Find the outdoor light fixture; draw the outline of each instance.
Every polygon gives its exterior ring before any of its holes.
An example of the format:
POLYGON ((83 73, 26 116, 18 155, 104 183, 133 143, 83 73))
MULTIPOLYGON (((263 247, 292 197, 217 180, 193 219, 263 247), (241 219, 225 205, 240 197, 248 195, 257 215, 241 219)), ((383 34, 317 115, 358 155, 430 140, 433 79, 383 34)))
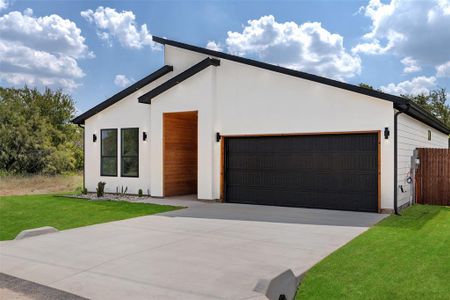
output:
POLYGON ((143 136, 142 134, 143 138, 143 141, 146 141, 147 139, 147 132, 143 132, 143 136))
POLYGON ((97 140, 97 135, 95 134, 93 134, 93 142, 95 143, 97 140))
POLYGON ((385 127, 384 130, 384 138, 387 139, 389 138, 390 134, 389 128, 387 127, 385 127))
POLYGON ((220 142, 221 138, 221 136, 219 132, 217 132, 216 135, 216 142, 220 142))

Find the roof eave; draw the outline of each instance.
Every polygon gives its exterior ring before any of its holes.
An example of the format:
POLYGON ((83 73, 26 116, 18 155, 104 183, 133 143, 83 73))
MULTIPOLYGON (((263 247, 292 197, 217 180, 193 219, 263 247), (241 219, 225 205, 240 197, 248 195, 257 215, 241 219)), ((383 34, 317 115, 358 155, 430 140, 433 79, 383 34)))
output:
POLYGON ((102 102, 80 115, 74 118, 71 122, 75 124, 84 124, 85 120, 91 117, 124 98, 136 91, 167 74, 173 71, 173 66, 168 65, 164 65, 164 66, 135 83, 102 102))
POLYGON ((426 124, 435 129, 448 135, 450 134, 450 130, 445 124, 435 117, 426 111, 417 104, 410 100, 404 100, 408 101, 403 105, 394 105, 394 108, 398 110, 404 111, 404 113, 426 124), (407 110, 404 106, 408 106, 407 110))

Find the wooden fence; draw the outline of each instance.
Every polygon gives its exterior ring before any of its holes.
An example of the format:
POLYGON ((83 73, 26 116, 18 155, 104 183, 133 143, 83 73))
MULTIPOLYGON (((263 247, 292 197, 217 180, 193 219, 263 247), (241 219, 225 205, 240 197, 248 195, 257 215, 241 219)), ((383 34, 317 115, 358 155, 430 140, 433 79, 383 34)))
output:
POLYGON ((450 149, 418 148, 418 157, 420 161, 416 174, 416 202, 422 204, 445 205, 450 206, 450 149))

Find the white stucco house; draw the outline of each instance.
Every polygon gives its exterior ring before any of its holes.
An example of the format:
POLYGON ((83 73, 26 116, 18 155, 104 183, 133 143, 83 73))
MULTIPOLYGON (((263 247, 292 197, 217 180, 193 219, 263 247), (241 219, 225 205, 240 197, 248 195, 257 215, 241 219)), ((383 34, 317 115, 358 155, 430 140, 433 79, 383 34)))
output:
POLYGON ((403 98, 318 76, 157 37, 153 40, 164 45, 164 66, 122 91, 77 117, 72 121, 84 127, 84 144, 85 156, 84 183, 88 191, 95 191, 98 181, 106 182, 105 191, 114 193, 123 186, 130 194, 137 194, 139 189, 155 197, 165 197, 184 194, 196 194, 199 199, 239 203, 320 208, 378 212, 404 206, 412 201, 411 160, 414 149, 418 147, 448 148, 449 143, 449 128, 415 104, 403 98))

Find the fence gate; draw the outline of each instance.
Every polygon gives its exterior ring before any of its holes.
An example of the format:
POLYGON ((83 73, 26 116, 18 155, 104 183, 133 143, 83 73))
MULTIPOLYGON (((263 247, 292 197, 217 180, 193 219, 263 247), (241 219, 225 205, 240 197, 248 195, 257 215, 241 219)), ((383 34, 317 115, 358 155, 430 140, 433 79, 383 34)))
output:
POLYGON ((416 174, 416 202, 422 204, 444 205, 449 206, 450 204, 450 149, 419 148, 418 151, 419 165, 416 174))

